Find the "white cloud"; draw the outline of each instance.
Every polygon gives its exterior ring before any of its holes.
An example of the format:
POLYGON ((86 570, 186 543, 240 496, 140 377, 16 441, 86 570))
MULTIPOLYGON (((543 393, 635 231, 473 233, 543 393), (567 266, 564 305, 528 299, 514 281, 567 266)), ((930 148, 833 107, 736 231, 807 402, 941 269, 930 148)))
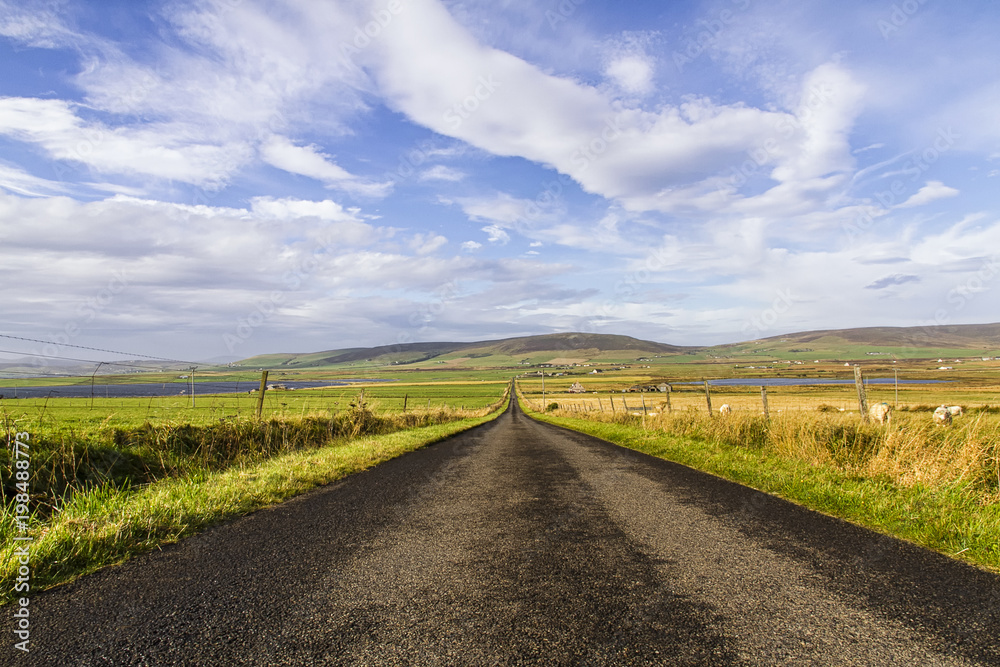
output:
POLYGON ((72 331, 70 343, 101 342, 103 333, 113 329, 119 349, 150 350, 155 344, 181 358, 195 346, 207 355, 229 353, 222 339, 259 306, 267 309, 267 318, 238 351, 246 354, 278 348, 291 334, 310 341, 311 332, 323 329, 345 344, 386 342, 385 322, 394 322, 392 332, 416 331, 403 314, 419 310, 419 303, 439 299, 440 287, 458 276, 479 287, 469 292, 469 311, 453 321, 465 320, 462 329, 491 319, 497 295, 473 308, 477 295, 497 289, 497 294, 543 292, 545 280, 566 270, 565 266, 514 259, 489 260, 467 255, 482 246, 475 242, 462 243, 462 254, 442 255, 448 240, 437 233, 410 233, 369 223, 357 209, 346 209, 335 202, 259 197, 246 208, 181 205, 123 196, 83 204, 66 197, 28 198, 0 193, 0 294, 8 323, 30 323, 30 333, 72 331), (116 281, 113 295, 105 294, 110 281, 116 281))
POLYGON ((653 79, 654 69, 650 59, 639 55, 625 55, 614 59, 605 66, 605 76, 614 81, 617 86, 627 93, 637 95, 646 95, 653 91, 653 79))
POLYGON ((419 180, 424 181, 435 181, 458 182, 466 178, 467 174, 461 170, 443 165, 437 165, 429 169, 422 171, 419 176, 419 180))
POLYGON ((859 154, 873 150, 881 149, 885 147, 885 143, 878 142, 859 148, 853 150, 853 154, 859 154))
POLYGON ((0 162, 0 187, 14 193, 30 196, 45 196, 66 193, 67 189, 63 184, 34 176, 16 167, 0 162))
POLYGON ((512 227, 526 219, 528 208, 532 201, 517 198, 507 193, 500 192, 493 197, 471 197, 461 198, 457 200, 465 214, 471 219, 477 221, 490 221, 504 227, 512 227))
POLYGON ((8 97, 0 99, 0 133, 21 141, 37 144, 54 159, 81 163, 103 173, 145 175, 199 185, 216 186, 249 158, 249 148, 236 143, 192 144, 183 129, 167 124, 153 124, 132 128, 123 127, 111 128, 100 123, 84 121, 69 103, 63 101, 8 97))
POLYGON ((0 0, 0 35, 11 38, 32 47, 49 48, 71 44, 77 41, 72 30, 66 26, 61 16, 52 10, 52 5, 48 6, 29 0, 21 0, 16 3, 0 0))
POLYGON ((482 244, 474 241, 466 241, 461 244, 462 249, 468 251, 474 251, 479 249, 483 247, 482 244))
POLYGON ((447 244, 448 240, 443 236, 432 233, 425 234, 419 233, 414 235, 409 244, 410 248, 419 255, 425 255, 430 254, 441 248, 447 244))
POLYGON ((307 176, 329 184, 351 180, 353 176, 330 160, 328 155, 319 152, 316 146, 297 146, 286 138, 276 135, 263 143, 260 148, 262 159, 269 164, 289 172, 307 176))
MULTIPOLYGON (((171 30, 169 38, 119 46, 99 36, 72 28, 46 4, 33 3, 28 11, 14 11, 4 3, 0 31, 35 46, 76 48, 83 62, 73 81, 86 94, 83 105, 48 99, 0 98, 0 133, 39 146, 54 159, 77 162, 106 175, 160 179, 216 189, 228 183, 235 174, 253 162, 258 144, 307 121, 310 130, 339 134, 347 131, 343 121, 364 108, 360 94, 368 85, 357 69, 342 67, 338 44, 351 38, 355 10, 332 2, 321 7, 291 2, 278 14, 257 2, 200 5, 172 4, 164 6, 160 17, 171 30), (126 47, 144 53, 141 62, 127 54, 126 47)), ((270 141, 261 150, 274 160, 333 186, 364 196, 384 196, 389 184, 373 183, 338 172, 336 164, 322 164, 322 155, 303 147, 299 153, 270 141)))
POLYGON ((260 150, 262 161, 285 171, 309 177, 322 182, 328 186, 333 187, 357 194, 375 197, 385 196, 391 190, 391 183, 371 183, 362 181, 333 162, 329 156, 320 152, 316 146, 297 146, 285 137, 276 135, 271 137, 261 145, 260 150))
MULTIPOLYGON (((365 55, 379 85, 389 102, 418 123, 498 155, 514 155, 545 164, 573 177, 587 191, 620 200, 629 210, 675 210, 688 202, 675 197, 675 190, 699 182, 698 197, 702 197, 712 179, 747 160, 748 153, 764 151, 762 162, 780 184, 809 181, 811 190, 831 190, 840 180, 820 180, 853 167, 847 137, 859 108, 863 89, 843 66, 828 64, 818 68, 802 81, 799 104, 790 112, 759 109, 740 104, 721 105, 700 97, 653 111, 622 107, 603 92, 579 82, 546 74, 523 60, 479 44, 435 0, 414 0, 410 20, 393 22, 365 55)), ((801 197, 803 189, 788 186, 788 197, 801 197)), ((639 70, 631 64, 621 72, 639 70)))
POLYGON ((938 181, 928 181, 920 190, 905 201, 897 206, 897 208, 906 208, 920 206, 939 199, 954 197, 961 193, 956 189, 949 187, 938 181))
POLYGON ((497 225, 489 225, 481 229, 488 235, 488 241, 493 244, 506 245, 510 239, 509 233, 501 227, 497 225))

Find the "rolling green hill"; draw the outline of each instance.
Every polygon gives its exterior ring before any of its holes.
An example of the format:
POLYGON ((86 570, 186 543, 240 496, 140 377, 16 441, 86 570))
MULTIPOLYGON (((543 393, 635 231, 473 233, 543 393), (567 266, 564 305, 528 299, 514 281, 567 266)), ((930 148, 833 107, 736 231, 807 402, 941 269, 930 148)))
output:
POLYGON ((943 356, 1000 356, 1000 323, 994 324, 915 327, 880 327, 799 332, 738 343, 705 347, 683 347, 617 335, 574 333, 551 334, 474 342, 422 342, 362 348, 337 349, 303 354, 265 354, 243 360, 240 365, 252 367, 302 369, 360 366, 404 366, 410 368, 469 368, 510 367, 527 364, 610 363, 635 361, 641 358, 652 358, 659 362, 716 359, 720 358, 855 359, 873 355, 884 355, 902 359, 916 359, 943 356))
POLYGON ((949 357, 1000 356, 1000 323, 988 324, 931 326, 921 327, 876 327, 802 332, 713 347, 710 351, 719 356, 743 355, 776 356, 797 359, 815 358, 848 360, 873 355, 882 355, 903 359, 949 357))
POLYGON ((362 363, 386 365, 429 366, 442 363, 453 366, 476 367, 517 365, 522 362, 541 363, 569 359, 585 362, 603 360, 608 362, 633 360, 644 355, 673 355, 698 348, 688 348, 641 340, 626 336, 598 334, 560 333, 489 341, 469 342, 410 343, 364 348, 353 348, 304 354, 271 354, 255 356, 240 362, 241 365, 265 368, 309 368, 346 365, 362 363))

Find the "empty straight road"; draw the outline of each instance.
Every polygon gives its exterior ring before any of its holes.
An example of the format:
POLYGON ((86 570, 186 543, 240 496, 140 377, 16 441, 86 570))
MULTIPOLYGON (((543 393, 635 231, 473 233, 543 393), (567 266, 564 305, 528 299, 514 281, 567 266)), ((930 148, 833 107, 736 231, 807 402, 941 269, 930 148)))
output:
POLYGON ((1000 578, 692 470, 527 419, 514 404, 499 420, 282 504, 226 524, 181 543, 31 599, 33 653, 26 657, 13 649, 10 635, 0 654, 2 664, 77 665, 505 665, 510 664, 663 665, 889 665, 1000 664, 1000 578))

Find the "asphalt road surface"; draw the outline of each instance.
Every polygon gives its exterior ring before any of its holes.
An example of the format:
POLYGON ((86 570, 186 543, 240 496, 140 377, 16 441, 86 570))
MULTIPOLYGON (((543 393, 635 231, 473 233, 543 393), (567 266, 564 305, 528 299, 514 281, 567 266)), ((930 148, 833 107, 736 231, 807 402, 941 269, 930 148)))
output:
POLYGON ((904 543, 879 536, 745 488, 576 433, 533 422, 514 405, 496 421, 277 506, 234 521, 160 551, 31 598, 32 651, 27 657, 13 649, 10 632, 0 652, 1 664, 77 665, 464 665, 561 664, 600 665, 889 665, 1000 664, 1000 578, 904 543))

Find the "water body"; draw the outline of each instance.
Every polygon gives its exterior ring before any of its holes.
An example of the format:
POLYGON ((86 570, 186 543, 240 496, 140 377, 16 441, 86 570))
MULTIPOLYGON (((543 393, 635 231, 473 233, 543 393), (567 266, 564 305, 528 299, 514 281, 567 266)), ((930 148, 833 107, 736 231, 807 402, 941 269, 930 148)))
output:
MULTIPOLYGON (((175 396, 182 394, 187 395, 190 390, 190 383, 183 380, 163 383, 122 384, 94 384, 93 389, 89 383, 81 384, 37 387, 22 387, 8 386, 0 387, 0 394, 4 399, 23 398, 80 398, 93 396, 110 398, 175 396)), ((212 381, 195 383, 195 395, 222 394, 246 392, 259 387, 259 379, 251 381, 212 381)), ((291 389, 303 389, 334 386, 348 386, 354 382, 395 382, 391 379, 368 379, 354 378, 335 381, 287 381, 279 380, 268 384, 281 384, 291 389)))
MULTIPOLYGON (((816 385, 854 385, 854 379, 820 378, 740 378, 738 379, 715 379, 709 380, 710 386, 793 386, 816 385)), ((892 378, 865 378, 865 385, 875 385, 892 384, 896 381, 892 378)), ((932 384, 946 382, 942 380, 909 380, 899 379, 898 384, 932 384)), ((703 384, 700 382, 677 382, 672 384, 684 385, 703 384)))

